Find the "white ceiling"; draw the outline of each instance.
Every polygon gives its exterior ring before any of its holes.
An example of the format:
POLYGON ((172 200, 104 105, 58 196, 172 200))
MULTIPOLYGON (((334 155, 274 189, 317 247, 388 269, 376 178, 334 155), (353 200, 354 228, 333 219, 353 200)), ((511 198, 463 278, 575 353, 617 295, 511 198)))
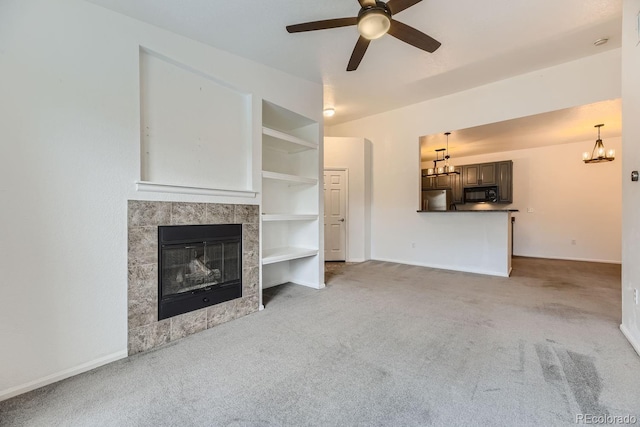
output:
MULTIPOLYGON (((453 161, 455 158, 488 153, 501 152, 583 141, 591 141, 591 145, 586 144, 583 151, 591 151, 597 137, 596 124, 605 124, 601 129, 601 136, 606 146, 606 138, 619 137, 622 132, 621 109, 621 99, 616 99, 565 109, 459 130, 450 130, 449 143, 449 153, 453 161)), ((420 141, 421 161, 432 161, 435 157, 435 149, 447 147, 444 132, 421 137, 420 141)), ((575 155, 581 156, 582 151, 575 155)))
POLYGON ((334 106, 337 114, 325 124, 331 125, 404 106, 619 47, 621 43, 621 0, 492 0, 488 2, 473 0, 425 0, 393 17, 426 33, 443 43, 440 49, 431 55, 387 35, 372 42, 358 70, 347 73, 345 69, 358 36, 355 26, 295 34, 286 33, 285 25, 324 19, 355 16, 359 9, 358 0, 187 0, 87 0, 91 2, 182 35, 324 85, 325 106, 334 106), (610 42, 596 48, 592 41, 607 36, 610 42))

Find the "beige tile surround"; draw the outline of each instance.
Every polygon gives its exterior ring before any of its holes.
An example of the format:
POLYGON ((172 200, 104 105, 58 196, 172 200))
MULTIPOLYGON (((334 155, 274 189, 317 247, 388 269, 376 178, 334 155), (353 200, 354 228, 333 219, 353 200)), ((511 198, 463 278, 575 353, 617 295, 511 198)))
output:
POLYGON ((242 205, 128 200, 128 354, 131 355, 149 350, 153 348, 257 311, 259 304, 258 292, 259 270, 259 210, 257 205, 242 205), (157 227, 164 225, 189 225, 193 224, 242 224, 243 270, 243 297, 159 321, 157 312, 158 300, 157 277, 158 272, 157 247, 157 227))

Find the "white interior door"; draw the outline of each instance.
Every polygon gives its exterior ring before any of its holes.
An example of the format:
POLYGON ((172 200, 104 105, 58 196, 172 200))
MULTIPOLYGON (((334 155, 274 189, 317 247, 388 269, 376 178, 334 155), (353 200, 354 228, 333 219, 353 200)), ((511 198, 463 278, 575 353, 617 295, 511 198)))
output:
POLYGON ((347 209, 346 205, 347 181, 347 170, 324 170, 324 211, 325 261, 346 261, 346 249, 347 209))

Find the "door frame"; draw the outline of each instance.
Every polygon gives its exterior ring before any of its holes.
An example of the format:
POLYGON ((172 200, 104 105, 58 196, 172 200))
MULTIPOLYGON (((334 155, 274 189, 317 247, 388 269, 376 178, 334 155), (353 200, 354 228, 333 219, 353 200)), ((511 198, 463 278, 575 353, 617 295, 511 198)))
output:
MULTIPOLYGON (((328 167, 323 169, 323 178, 325 171, 345 171, 345 263, 349 261, 349 169, 347 168, 328 167)), ((324 190, 324 181, 323 183, 323 192, 324 190)), ((323 211, 323 217, 324 215, 324 209, 323 211)), ((323 220, 324 223, 324 217, 323 220)))

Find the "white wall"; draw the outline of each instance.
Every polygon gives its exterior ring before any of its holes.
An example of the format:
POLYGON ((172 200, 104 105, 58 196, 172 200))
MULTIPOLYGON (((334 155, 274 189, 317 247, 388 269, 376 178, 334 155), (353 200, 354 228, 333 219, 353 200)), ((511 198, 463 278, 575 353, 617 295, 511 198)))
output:
POLYGON ((581 159, 582 152, 591 150, 596 139, 588 141, 481 155, 455 158, 455 164, 459 165, 507 160, 513 160, 513 203, 508 205, 479 204, 471 205, 459 205, 459 209, 487 209, 502 208, 519 209, 520 213, 513 213, 516 220, 514 228, 514 255, 535 257, 621 263, 621 221, 622 195, 620 177, 622 165, 621 154, 621 138, 608 138, 602 135, 606 147, 615 149, 618 158, 612 162, 593 164, 585 164, 581 159))
POLYGON ((640 85, 637 80, 640 75, 640 39, 637 16, 640 11, 640 0, 623 0, 622 56, 623 120, 623 140, 624 152, 622 174, 623 208, 622 215, 623 221, 622 312, 622 324, 621 329, 640 355, 640 306, 634 300, 634 289, 640 292, 640 227, 640 182, 631 182, 630 177, 631 170, 640 170, 640 95, 640 85))
MULTIPOLYGON (((428 224, 426 217, 416 213, 419 188, 416 176, 420 163, 418 142, 420 136, 496 122, 620 97, 620 50, 613 50, 601 54, 530 73, 385 113, 328 128, 328 136, 365 137, 373 142, 372 259, 394 259, 401 262, 429 264, 433 259, 443 257, 442 248, 427 244, 418 254, 410 249, 417 236, 428 240, 428 235, 422 232, 428 224)), ((444 257, 456 257, 456 248, 450 248, 444 257)), ((454 228, 451 233, 460 232, 454 228)))
POLYGON ((251 177, 245 181, 254 189, 260 188, 260 150, 254 142, 261 140, 261 98, 322 122, 322 87, 125 17, 80 0, 3 0, 0 4, 0 157, 3 161, 0 173, 3 207, 0 211, 0 338, 0 399, 127 355, 127 199, 144 199, 230 203, 259 203, 261 198, 216 197, 135 192, 134 182, 140 179, 140 84, 139 55, 142 46, 251 95, 251 133, 254 144, 250 160, 251 177))
POLYGON ((371 155, 371 142, 362 138, 324 138, 324 168, 343 168, 348 169, 348 212, 347 257, 346 262, 360 262, 370 259, 370 217, 371 155))

